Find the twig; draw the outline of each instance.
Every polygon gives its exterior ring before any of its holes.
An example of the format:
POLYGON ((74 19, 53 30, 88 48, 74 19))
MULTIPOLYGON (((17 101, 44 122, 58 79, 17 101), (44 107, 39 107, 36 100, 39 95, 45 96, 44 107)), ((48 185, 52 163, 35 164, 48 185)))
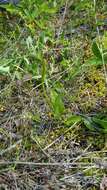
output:
POLYGON ((26 162, 22 161, 0 161, 0 165, 9 165, 13 164, 18 165, 22 165, 37 166, 64 166, 62 167, 70 166, 70 168, 83 168, 92 167, 99 168, 99 165, 98 165, 94 163, 92 163, 88 164, 83 162, 84 163, 78 162, 74 164, 69 162, 61 162, 63 163, 59 162, 54 162, 56 163, 48 162, 49 163, 41 162, 30 162, 24 161, 26 162))
POLYGON ((43 149, 43 150, 47 150, 49 148, 57 142, 58 142, 59 139, 64 135, 69 132, 72 128, 76 126, 78 122, 75 122, 71 127, 64 132, 65 133, 61 135, 50 144, 43 149))
POLYGON ((1 151, 0 153, 0 157, 1 156, 7 152, 9 152, 10 151, 22 142, 22 139, 18 141, 17 142, 6 149, 1 151))
POLYGON ((49 158, 52 162, 55 162, 55 160, 47 153, 46 152, 41 146, 41 145, 38 141, 33 135, 31 131, 31 138, 38 146, 45 156, 49 158))
POLYGON ((62 28, 65 18, 67 10, 68 2, 70 0, 66 0, 65 8, 64 11, 63 15, 61 19, 61 22, 59 30, 57 36, 57 38, 59 38, 62 28))

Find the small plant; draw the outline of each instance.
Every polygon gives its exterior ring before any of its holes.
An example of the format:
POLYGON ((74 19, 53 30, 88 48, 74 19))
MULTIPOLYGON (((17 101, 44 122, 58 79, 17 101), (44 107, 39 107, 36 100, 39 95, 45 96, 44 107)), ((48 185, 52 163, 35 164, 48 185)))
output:
POLYGON ((90 130, 92 131, 96 131, 100 133, 107 133, 107 116, 102 114, 98 114, 97 116, 97 114, 92 116, 88 116, 83 114, 79 114, 79 113, 76 115, 72 115, 68 117, 65 121, 65 124, 68 126, 70 126, 74 124, 75 122, 82 123, 90 130))
POLYGON ((63 102, 61 93, 58 93, 55 89, 51 89, 50 94, 51 103, 53 112, 55 118, 60 119, 62 114, 63 114, 65 110, 64 103, 63 102))
POLYGON ((100 65, 107 64, 107 47, 106 43, 107 39, 106 35, 104 35, 101 40, 99 44, 96 39, 96 41, 94 40, 92 45, 92 49, 93 55, 88 61, 88 64, 97 66, 100 65))

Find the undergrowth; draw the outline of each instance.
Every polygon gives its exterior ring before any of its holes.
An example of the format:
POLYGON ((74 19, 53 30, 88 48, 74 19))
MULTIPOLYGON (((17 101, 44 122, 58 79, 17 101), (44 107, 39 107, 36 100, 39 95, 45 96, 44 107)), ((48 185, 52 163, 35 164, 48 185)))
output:
POLYGON ((95 190, 107 185, 104 180, 106 175, 106 152, 107 144, 106 140, 107 126, 107 76, 106 72, 107 52, 107 25, 106 1, 89 1, 85 0, 81 1, 50 0, 46 2, 42 0, 22 1, 15 7, 11 5, 0 5, 0 86, 0 153, 1 158, 0 163, 0 188, 5 189, 25 189, 29 190, 36 189, 59 189, 90 189, 95 190))

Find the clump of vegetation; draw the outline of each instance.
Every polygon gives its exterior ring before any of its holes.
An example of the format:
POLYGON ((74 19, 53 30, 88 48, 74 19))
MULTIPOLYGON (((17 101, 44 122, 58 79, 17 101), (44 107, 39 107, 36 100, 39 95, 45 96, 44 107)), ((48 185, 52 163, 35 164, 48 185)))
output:
POLYGON ((107 82, 107 69, 106 65, 107 59, 106 6, 106 1, 89 1, 85 0, 81 1, 50 0, 45 2, 42 0, 21 0, 16 6, 9 4, 0 4, 0 15, 1 19, 0 24, 0 120, 0 157, 0 188, 5 189, 24 189, 28 190, 37 189, 69 189, 87 189, 96 190, 106 186, 106 149, 107 143, 106 139, 107 129, 107 92, 106 88, 107 82))

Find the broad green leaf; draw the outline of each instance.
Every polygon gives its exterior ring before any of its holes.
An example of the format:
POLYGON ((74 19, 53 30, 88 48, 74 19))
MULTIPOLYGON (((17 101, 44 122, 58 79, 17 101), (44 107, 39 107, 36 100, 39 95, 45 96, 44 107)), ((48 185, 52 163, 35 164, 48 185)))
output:
POLYGON ((57 10, 56 7, 49 7, 49 6, 45 1, 40 7, 40 11, 45 13, 50 14, 56 13, 57 10))
POLYGON ((56 92, 56 91, 52 89, 50 93, 51 98, 51 102, 53 110, 54 116, 57 118, 61 117, 60 116, 64 111, 65 110, 64 103, 63 103, 61 95, 56 92))
POLYGON ((98 116, 94 117, 88 117, 84 116, 83 119, 83 121, 86 127, 90 130, 99 132, 103 133, 107 133, 107 117, 102 119, 97 117, 98 116))
POLYGON ((102 65, 102 61, 95 57, 90 58, 87 62, 87 65, 96 65, 94 66, 102 65))
POLYGON ((84 125, 90 130, 93 131, 95 131, 95 127, 91 119, 92 118, 86 117, 84 117, 83 120, 84 125))
POLYGON ((81 120, 81 116, 72 115, 67 118, 66 119, 64 123, 68 126, 69 126, 75 123, 76 122, 80 122, 81 120))
POLYGON ((101 127, 107 130, 107 118, 103 119, 101 119, 93 117, 92 120, 94 122, 100 126, 101 127))
POLYGON ((1 74, 5 74, 9 73, 9 66, 5 67, 4 66, 0 66, 0 72, 1 74))
POLYGON ((92 45, 92 50, 95 56, 101 60, 102 60, 102 55, 100 50, 96 42, 94 41, 92 45))

